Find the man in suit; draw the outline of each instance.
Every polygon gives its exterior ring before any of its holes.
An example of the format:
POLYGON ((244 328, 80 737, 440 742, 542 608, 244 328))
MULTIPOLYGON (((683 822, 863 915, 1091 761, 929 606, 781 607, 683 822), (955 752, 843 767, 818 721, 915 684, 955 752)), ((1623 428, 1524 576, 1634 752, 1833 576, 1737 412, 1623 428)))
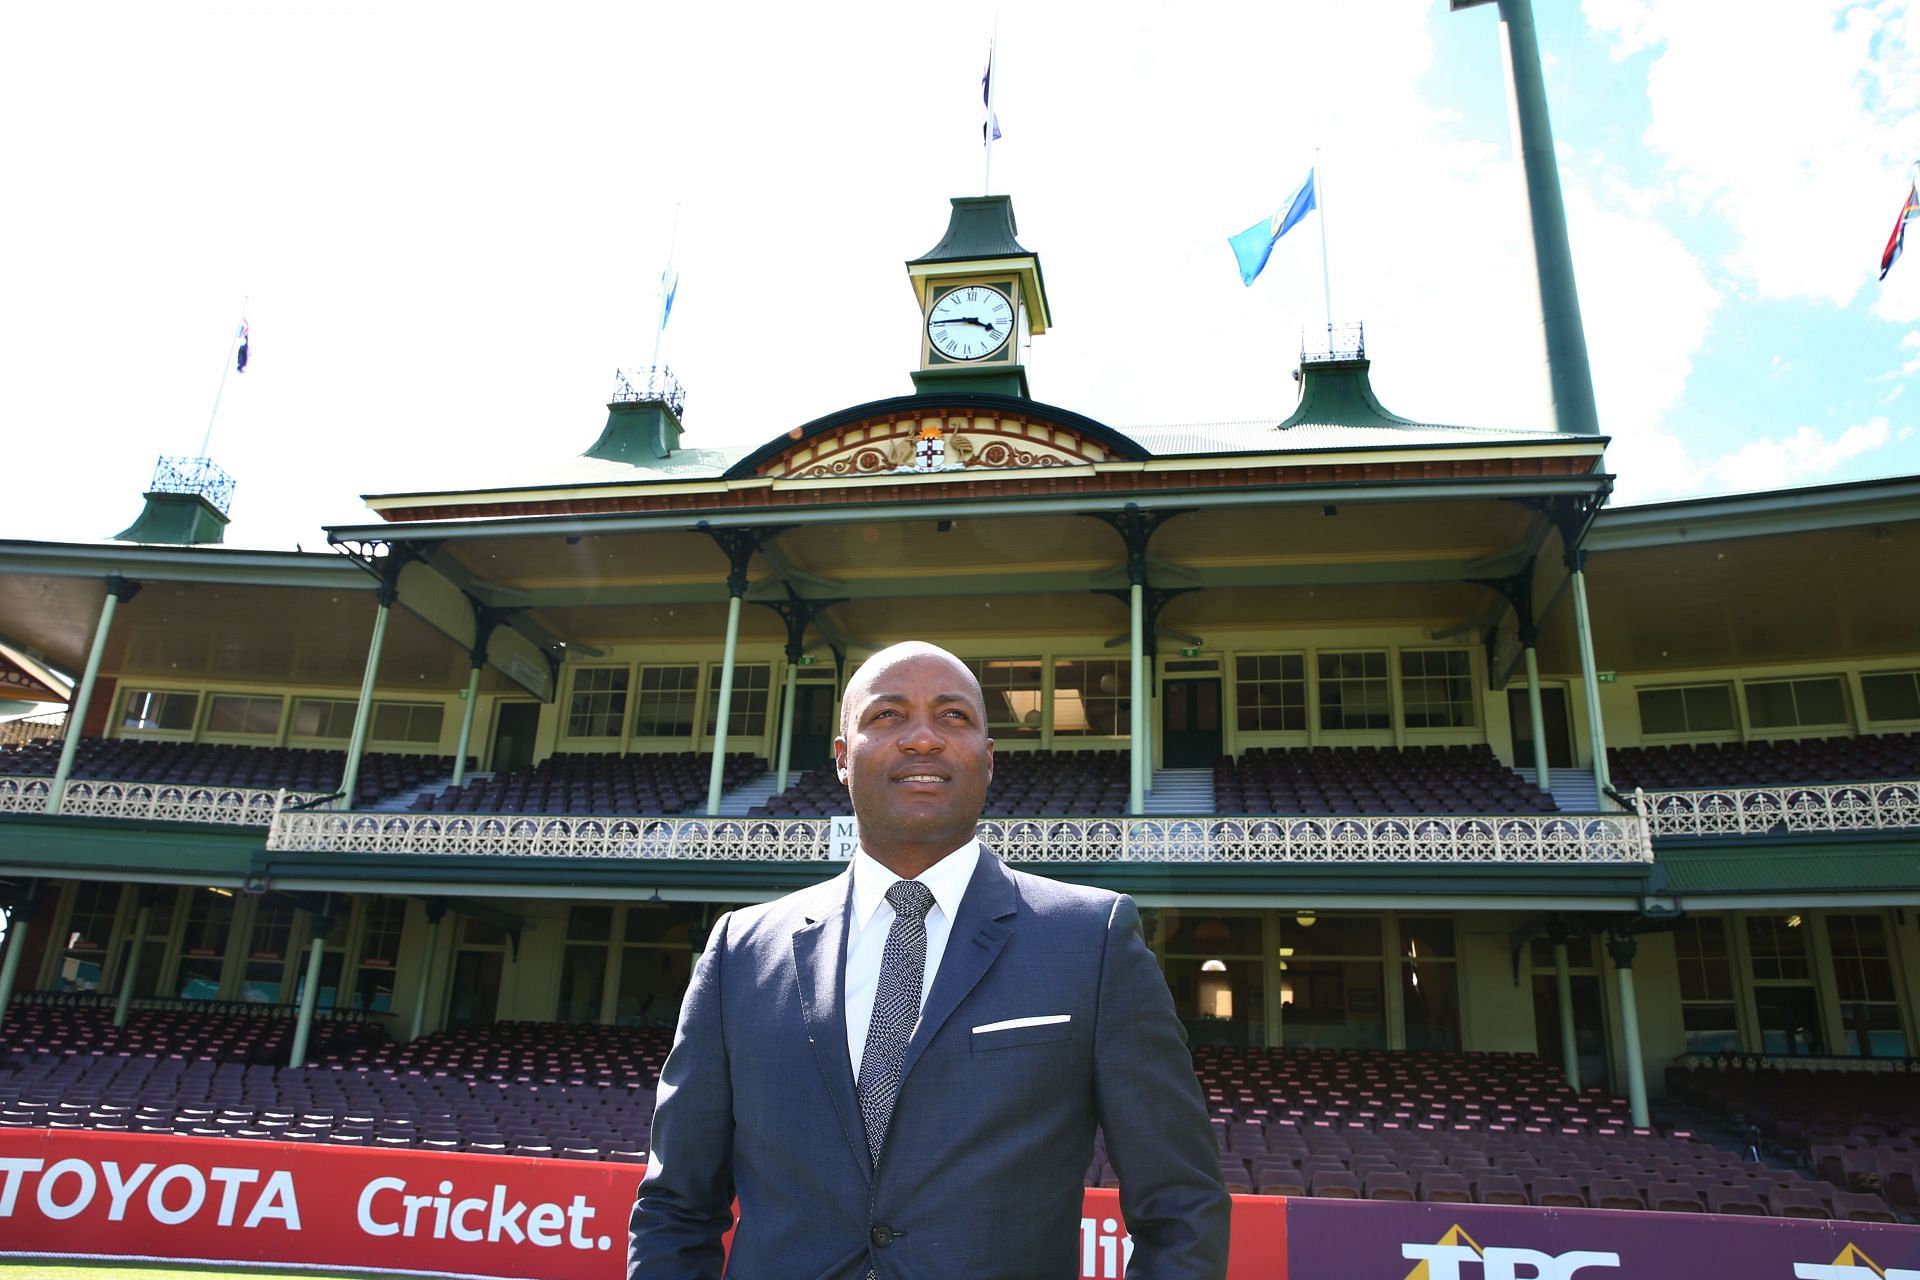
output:
POLYGON ((772 903, 728 914, 715 923, 684 998, 676 1042, 662 1072, 652 1134, 652 1159, 631 1217, 630 1280, 691 1280, 722 1275, 722 1237, 740 1208, 726 1274, 735 1280, 974 1280, 1078 1277, 1083 1181, 1097 1124, 1104 1132, 1134 1250, 1125 1274, 1137 1280, 1224 1276, 1230 1202, 1182 1030, 1129 898, 1008 870, 974 836, 994 761, 980 686, 962 662, 932 645, 909 643, 877 653, 849 683, 835 755, 859 822, 861 850, 845 874, 772 903))

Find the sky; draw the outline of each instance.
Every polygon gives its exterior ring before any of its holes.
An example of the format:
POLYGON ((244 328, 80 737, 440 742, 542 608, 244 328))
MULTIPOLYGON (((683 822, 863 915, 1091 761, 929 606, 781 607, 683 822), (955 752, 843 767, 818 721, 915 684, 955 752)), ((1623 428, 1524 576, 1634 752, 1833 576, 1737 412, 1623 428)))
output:
MULTIPOLYGON (((208 452, 237 480, 229 545, 321 549, 326 525, 369 521, 360 494, 517 483, 592 445, 618 368, 649 363, 669 251, 681 283, 662 354, 686 388, 685 445, 748 449, 834 409, 911 391, 919 318, 903 264, 939 241, 953 197, 984 190, 979 77, 997 23, 999 119, 990 190, 1012 196, 1023 243, 1041 257, 1054 319, 1027 361, 1033 396, 1116 426, 1280 418, 1290 410, 1302 333, 1363 321, 1376 389, 1389 408, 1418 420, 1535 428, 1549 425, 1524 194, 1509 129, 1499 23, 1492 5, 1450 14, 1444 0, 1003 6, 867 4, 106 4, 75 1, 0 9, 0 429, 8 461, 0 537, 94 541, 131 524, 158 456, 208 452), (1317 160, 1323 207, 1280 243, 1263 277, 1243 287, 1226 241, 1285 200, 1317 160), (223 376, 243 313, 251 332, 249 370, 223 376)), ((1920 157, 1920 5, 1902 0, 1537 0, 1539 38, 1600 416, 1622 503, 1920 472, 1920 238, 1882 284, 1877 262, 1920 157)))

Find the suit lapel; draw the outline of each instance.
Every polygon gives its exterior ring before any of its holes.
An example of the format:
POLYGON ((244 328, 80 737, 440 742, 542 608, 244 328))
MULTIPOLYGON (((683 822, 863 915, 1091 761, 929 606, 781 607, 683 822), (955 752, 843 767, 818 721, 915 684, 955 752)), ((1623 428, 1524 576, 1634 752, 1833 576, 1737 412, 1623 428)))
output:
POLYGON ((1009 875, 998 859, 982 846, 975 872, 962 899, 937 975, 901 1064, 902 1086, 920 1056, 954 1011, 990 969, 1011 936, 1011 922, 1018 912, 1018 898, 1009 875))
POLYGON ((846 934, 852 879, 850 871, 822 887, 822 893, 810 904, 804 924, 793 935, 793 952, 804 1020, 811 1048, 842 1129, 857 1158, 857 1165, 871 1178, 870 1158, 856 1097, 847 1042, 844 990, 846 934))

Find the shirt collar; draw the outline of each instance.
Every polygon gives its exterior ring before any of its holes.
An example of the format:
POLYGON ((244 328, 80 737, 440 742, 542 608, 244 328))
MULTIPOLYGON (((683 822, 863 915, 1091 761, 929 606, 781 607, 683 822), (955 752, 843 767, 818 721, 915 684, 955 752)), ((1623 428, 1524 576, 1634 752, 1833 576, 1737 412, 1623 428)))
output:
MULTIPOLYGON (((917 878, 934 895, 935 903, 950 922, 955 919, 979 859, 980 845, 976 837, 941 859, 917 878)), ((890 887, 901 878, 861 848, 856 854, 852 864, 853 884, 852 900, 854 929, 862 930, 871 922, 890 887)))

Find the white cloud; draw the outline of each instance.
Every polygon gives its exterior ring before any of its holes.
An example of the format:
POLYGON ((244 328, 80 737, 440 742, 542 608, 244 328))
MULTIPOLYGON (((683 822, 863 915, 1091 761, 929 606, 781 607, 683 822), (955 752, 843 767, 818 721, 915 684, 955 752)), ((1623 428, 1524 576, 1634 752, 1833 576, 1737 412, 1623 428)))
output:
MULTIPOLYGON (((1681 200, 1719 213, 1735 236, 1726 265, 1765 298, 1807 298, 1844 306, 1872 282, 1905 167, 1919 144, 1912 119, 1920 99, 1920 12, 1901 0, 1854 3, 1836 0, 1584 0, 1589 25, 1613 40, 1616 57, 1654 52, 1646 89, 1652 119, 1645 142, 1665 159, 1681 200)), ((1920 282, 1882 295, 1875 313, 1896 320, 1920 313, 1920 282)))
POLYGON ((1756 440, 1709 462, 1705 470, 1710 488, 1734 491, 1756 491, 1817 482, 1831 475, 1842 466, 1886 445, 1896 438, 1888 419, 1877 417, 1830 435, 1810 426, 1802 426, 1788 436, 1756 440))

